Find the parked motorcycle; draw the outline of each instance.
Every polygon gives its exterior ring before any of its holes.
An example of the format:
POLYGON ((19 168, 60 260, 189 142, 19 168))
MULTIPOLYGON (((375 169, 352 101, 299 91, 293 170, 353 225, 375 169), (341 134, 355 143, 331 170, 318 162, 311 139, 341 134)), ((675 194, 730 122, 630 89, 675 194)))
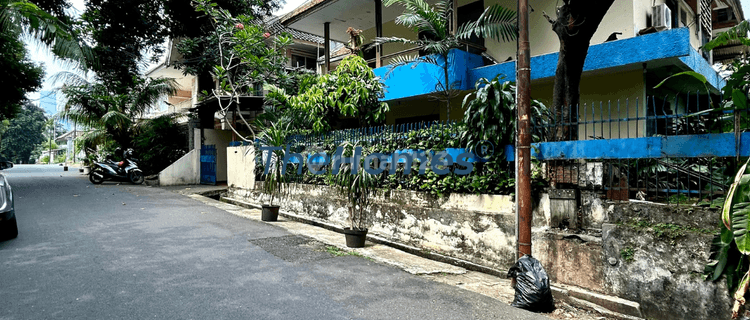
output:
POLYGON ((89 174, 89 180, 94 184, 100 184, 107 180, 129 181, 134 184, 142 184, 145 178, 142 171, 139 169, 137 164, 138 160, 132 157, 133 149, 129 149, 123 153, 123 161, 116 162, 110 159, 109 158, 102 162, 94 162, 94 163, 89 174))

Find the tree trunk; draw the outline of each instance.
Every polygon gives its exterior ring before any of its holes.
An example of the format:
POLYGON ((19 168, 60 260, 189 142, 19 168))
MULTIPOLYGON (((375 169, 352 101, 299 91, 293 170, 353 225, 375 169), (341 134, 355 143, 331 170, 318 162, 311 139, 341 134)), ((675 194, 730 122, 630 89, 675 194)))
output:
POLYGON ((580 82, 584 64, 588 51, 591 39, 609 8, 615 0, 582 1, 570 0, 564 0, 564 5, 558 9, 557 20, 551 22, 553 31, 558 35, 560 43, 560 49, 553 93, 553 106, 555 121, 558 125, 551 132, 551 140, 578 140, 578 135, 577 125, 561 125, 578 121, 578 107, 580 99, 580 82))

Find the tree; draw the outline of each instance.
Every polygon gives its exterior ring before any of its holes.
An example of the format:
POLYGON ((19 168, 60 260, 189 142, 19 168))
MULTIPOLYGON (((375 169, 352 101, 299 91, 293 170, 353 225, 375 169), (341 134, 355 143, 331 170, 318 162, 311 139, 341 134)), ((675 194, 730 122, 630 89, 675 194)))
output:
POLYGON ((306 126, 316 132, 324 132, 331 129, 331 123, 341 117, 355 117, 360 127, 377 125, 384 122, 386 113, 390 110, 388 104, 380 101, 383 96, 384 86, 367 65, 364 59, 354 54, 344 59, 334 71, 329 74, 318 77, 312 85, 299 95, 288 97, 290 108, 286 111, 299 115, 303 115, 306 126))
POLYGON ((187 152, 186 147, 187 143, 185 135, 180 132, 178 125, 176 121, 177 114, 171 114, 144 121, 137 126, 133 142, 133 149, 139 160, 141 160, 138 167, 147 175, 159 172, 181 158, 187 152))
MULTIPOLYGON (((0 80, 0 87, 4 88, 3 93, 0 97, 0 120, 12 118, 17 111, 26 103, 26 93, 35 91, 41 87, 43 74, 43 69, 29 60, 23 42, 19 39, 23 35, 27 35, 36 40, 40 45, 50 48, 53 54, 62 59, 73 62, 84 68, 95 62, 88 47, 77 35, 66 21, 70 21, 67 17, 59 18, 48 13, 29 1, 18 1, 0 0, 0 68, 4 73, 0 80)), ((60 14, 64 15, 60 2, 55 0, 44 1, 46 7, 59 9, 60 14)))
MULTIPOLYGON (((189 39, 200 38, 212 31, 209 17, 194 10, 191 1, 179 0, 92 0, 87 2, 86 11, 81 15, 82 24, 81 30, 96 43, 94 50, 101 63, 95 70, 103 81, 115 81, 121 85, 114 89, 121 93, 125 92, 131 86, 147 60, 154 62, 164 53, 163 43, 170 39, 184 38, 189 39)), ((279 2, 272 0, 217 0, 212 3, 234 15, 245 14, 256 16, 268 15, 275 9, 279 8, 279 2)), ((213 61, 213 53, 207 48, 212 48, 209 43, 199 42, 196 56, 187 56, 186 65, 194 65, 207 66, 206 61, 213 61)))
MULTIPOLYGON (((174 5, 169 6, 170 10, 175 10, 173 17, 180 17, 179 22, 173 27, 172 36, 181 39, 176 45, 184 59, 175 62, 175 66, 181 69, 187 74, 198 76, 207 76, 213 71, 213 67, 220 64, 218 57, 222 54, 216 44, 217 21, 203 10, 197 10, 192 6, 184 6, 174 5)), ((221 10, 231 17, 243 16, 254 25, 263 26, 263 17, 270 16, 271 12, 279 8, 283 1, 271 0, 267 1, 251 0, 215 0, 209 2, 214 5, 213 10, 221 10)), ((200 3, 210 3, 203 1, 193 1, 194 5, 200 3)), ((174 2, 183 0, 166 0, 174 2)), ((249 26, 246 22, 242 26, 249 26)))
MULTIPOLYGON (((563 5, 557 9, 557 19, 553 20, 545 14, 552 27, 553 31, 559 36, 560 48, 553 92, 553 109, 557 119, 577 118, 578 114, 577 108, 580 100, 580 82, 584 64, 588 51, 590 41, 614 0, 587 1, 569 0, 563 0, 563 5)), ((566 136, 577 137, 577 126, 559 127, 554 130, 552 139, 561 139, 566 136)))
POLYGON ((124 93, 118 93, 122 88, 121 84, 110 85, 99 82, 78 86, 63 86, 62 91, 67 100, 61 114, 62 118, 92 130, 81 138, 88 141, 87 145, 103 145, 109 140, 116 142, 122 148, 131 148, 136 123, 150 107, 157 103, 163 96, 176 94, 177 84, 174 79, 168 78, 148 79, 136 78, 132 87, 127 88, 124 93))
POLYGON ((482 15, 475 21, 468 22, 458 27, 455 34, 451 32, 451 22, 453 14, 452 0, 439 0, 435 5, 431 5, 423 0, 386 0, 383 5, 388 6, 395 4, 402 5, 406 10, 396 18, 395 23, 409 28, 423 38, 415 40, 396 37, 380 37, 375 39, 369 48, 388 43, 396 43, 411 44, 422 48, 430 55, 421 57, 417 56, 401 56, 396 59, 389 72, 400 66, 409 65, 415 66, 421 63, 427 63, 439 66, 443 69, 443 79, 438 79, 436 89, 440 100, 445 101, 449 116, 451 107, 451 99, 458 96, 459 92, 455 88, 454 84, 450 83, 448 70, 451 64, 449 53, 450 49, 461 47, 460 40, 466 40, 473 36, 505 41, 514 40, 517 36, 516 13, 495 4, 485 9, 482 15))
POLYGON ((204 90, 203 95, 207 98, 215 98, 219 106, 219 113, 228 122, 227 115, 230 110, 235 110, 244 124, 251 132, 251 136, 247 137, 238 131, 234 126, 230 126, 236 135, 246 141, 252 141, 255 135, 253 127, 241 113, 239 101, 240 97, 255 92, 258 87, 267 84, 273 84, 281 78, 288 77, 285 70, 285 47, 293 43, 291 35, 284 33, 273 37, 265 31, 258 18, 250 15, 241 15, 233 16, 229 11, 219 8, 208 0, 198 0, 194 2, 197 11, 205 13, 210 19, 213 31, 203 38, 208 43, 216 50, 217 56, 211 60, 214 64, 211 69, 211 75, 219 84, 218 89, 204 90))
POLYGON ((66 1, 56 0, 43 1, 44 7, 55 11, 56 15, 51 14, 31 2, 24 0, 18 1, 0 0, 0 33, 18 36, 23 33, 27 34, 44 46, 49 47, 54 55, 70 62, 74 62, 84 70, 98 64, 91 49, 71 24, 71 19, 65 15, 63 10, 67 5, 66 1))
POLYGON ((22 42, 18 39, 18 35, 10 32, 0 32, 0 70, 3 70, 3 75, 0 79, 0 87, 4 88, 3 93, 0 97, 0 120, 13 118, 23 105, 28 102, 26 94, 37 90, 42 86, 43 69, 28 59, 27 52, 22 42))

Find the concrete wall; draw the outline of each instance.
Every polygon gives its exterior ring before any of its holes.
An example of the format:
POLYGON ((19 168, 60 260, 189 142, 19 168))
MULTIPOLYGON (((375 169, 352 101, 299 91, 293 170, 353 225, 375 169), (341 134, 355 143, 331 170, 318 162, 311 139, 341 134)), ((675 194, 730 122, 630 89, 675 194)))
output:
POLYGON ((160 172, 159 175, 159 184, 163 186, 180 185, 199 184, 200 180, 200 163, 199 165, 200 157, 200 149, 193 149, 186 154, 174 163, 160 172))
POLYGON ((228 187, 233 188, 254 189, 255 185, 254 162, 255 154, 253 146, 240 146, 236 147, 228 147, 226 152, 227 156, 227 183, 228 187))
MULTIPOLYGON (((499 195, 462 195, 454 194, 447 198, 437 199, 425 194, 411 191, 392 190, 378 192, 376 204, 372 206, 369 218, 370 232, 392 240, 471 261, 503 271, 515 261, 513 251, 515 240, 513 206, 512 197, 499 195)), ((323 221, 332 222, 344 227, 349 226, 346 203, 336 190, 326 186, 304 185, 295 185, 289 196, 279 201, 282 205, 281 210, 323 221)), ((228 197, 261 204, 261 193, 257 190, 234 188, 230 187, 228 197)))
MULTIPOLYGON (((562 285, 589 293, 576 297, 622 314, 651 319, 717 319, 728 318, 731 302, 723 279, 717 283, 703 281, 701 274, 708 259, 709 246, 719 220, 717 211, 689 206, 679 207, 648 203, 627 202, 617 203, 604 200, 598 193, 588 192, 581 195, 580 210, 582 218, 578 231, 562 230, 551 226, 550 198, 544 193, 534 211, 533 224, 533 255, 542 262, 554 285, 562 285)), ((379 191, 368 219, 370 232, 390 240, 469 261, 498 270, 506 270, 514 263, 515 225, 513 197, 498 195, 465 195, 455 194, 440 199, 418 192, 398 190, 379 191)), ((295 185, 290 195, 281 201, 283 211, 318 220, 348 226, 346 204, 334 189, 325 186, 295 185)), ((230 187, 227 197, 259 204, 261 195, 257 190, 230 187)))

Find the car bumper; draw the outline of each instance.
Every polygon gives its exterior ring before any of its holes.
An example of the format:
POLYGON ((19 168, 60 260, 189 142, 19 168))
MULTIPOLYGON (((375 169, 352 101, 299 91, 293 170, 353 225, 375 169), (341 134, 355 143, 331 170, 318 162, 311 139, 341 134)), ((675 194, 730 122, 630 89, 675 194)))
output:
POLYGON ((0 223, 11 219, 15 217, 14 207, 13 209, 11 206, 10 210, 5 210, 7 211, 0 212, 0 223))

